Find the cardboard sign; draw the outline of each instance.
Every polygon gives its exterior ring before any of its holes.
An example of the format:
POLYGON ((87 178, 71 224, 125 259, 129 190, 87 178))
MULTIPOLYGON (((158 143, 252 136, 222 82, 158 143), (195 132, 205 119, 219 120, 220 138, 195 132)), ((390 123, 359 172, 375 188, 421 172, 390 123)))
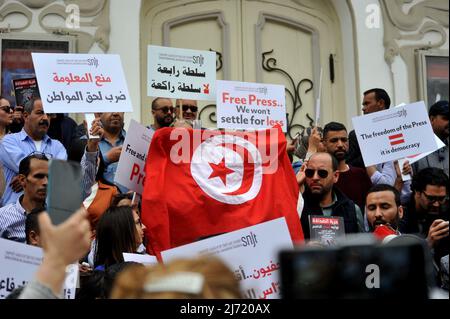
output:
POLYGON ((216 99, 217 111, 217 127, 228 129, 263 129, 270 128, 276 125, 281 125, 283 132, 287 132, 287 124, 285 100, 285 88, 281 85, 241 82, 227 81, 217 81, 217 95, 216 99))
POLYGON ((369 166, 396 160, 420 153, 431 152, 437 150, 437 145, 424 102, 423 101, 353 118, 352 120, 365 165, 369 166))
POLYGON ((123 145, 116 172, 114 181, 125 187, 142 195, 145 176, 144 167, 151 140, 154 132, 134 120, 131 120, 129 128, 123 145))
POLYGON ((146 265, 151 265, 158 264, 157 258, 155 256, 147 255, 132 253, 123 253, 123 257, 125 262, 137 262, 146 265))
POLYGON ((174 98, 180 98, 198 100, 215 100, 216 62, 216 53, 212 51, 202 51, 149 45, 148 48, 148 67, 147 92, 148 96, 174 98))
POLYGON ((236 277, 240 282, 241 289, 244 297, 250 299, 275 299, 280 298, 280 284, 278 256, 279 251, 283 249, 292 249, 293 245, 284 216, 274 220, 196 242, 164 251, 161 254, 163 262, 167 263, 169 261, 180 258, 191 258, 196 255, 199 256, 212 256, 220 258, 234 272, 236 277))
POLYGON ((318 216, 310 215, 309 217, 310 237, 311 241, 317 241, 323 245, 327 246, 331 246, 336 244, 336 240, 338 237, 345 236, 344 222, 342 217, 334 217, 318 216))
POLYGON ((28 78, 26 79, 17 79, 13 80, 13 87, 16 101, 16 105, 25 106, 27 102, 31 100, 35 97, 39 97, 40 96, 36 78, 28 78))
POLYGON ((44 109, 46 113, 82 113, 105 112, 132 112, 132 106, 119 54, 71 54, 49 53, 32 53, 33 62, 36 73, 44 109))

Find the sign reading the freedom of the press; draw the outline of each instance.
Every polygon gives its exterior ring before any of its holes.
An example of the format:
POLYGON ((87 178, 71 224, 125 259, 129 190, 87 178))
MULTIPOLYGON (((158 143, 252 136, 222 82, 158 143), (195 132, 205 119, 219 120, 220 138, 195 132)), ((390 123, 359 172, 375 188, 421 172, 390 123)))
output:
POLYGON ((250 299, 275 299, 280 298, 280 266, 278 262, 278 252, 283 249, 292 249, 293 246, 289 231, 284 217, 221 235, 209 238, 196 242, 160 252, 164 263, 175 259, 182 258, 192 258, 192 256, 212 256, 220 258, 234 273, 236 278, 240 281, 240 286, 244 297, 250 299), (273 234, 278 234, 274 238, 273 234))
POLYGON ((420 153, 431 152, 438 148, 425 106, 423 101, 403 106, 353 118, 352 120, 365 165, 369 166, 396 160, 420 153))
POLYGON ((151 140, 153 136, 153 132, 149 129, 134 120, 131 120, 129 129, 128 129, 126 137, 122 147, 122 151, 119 160, 115 176, 115 182, 116 182, 133 191, 134 191, 142 195, 145 176, 144 167, 151 140))
POLYGON ((148 96, 174 98, 181 98, 197 100, 215 100, 216 64, 216 53, 212 51, 202 51, 149 45, 148 48, 148 67, 147 92, 148 96))
POLYGON ((281 125, 283 132, 287 131, 286 109, 285 102, 285 88, 281 85, 227 81, 216 81, 217 94, 216 98, 217 112, 217 127, 228 129, 263 129, 270 128, 276 125, 281 125))
POLYGON ((132 106, 119 54, 70 54, 48 53, 32 53, 33 62, 37 78, 44 109, 46 113, 82 113, 105 112, 132 112, 132 106))

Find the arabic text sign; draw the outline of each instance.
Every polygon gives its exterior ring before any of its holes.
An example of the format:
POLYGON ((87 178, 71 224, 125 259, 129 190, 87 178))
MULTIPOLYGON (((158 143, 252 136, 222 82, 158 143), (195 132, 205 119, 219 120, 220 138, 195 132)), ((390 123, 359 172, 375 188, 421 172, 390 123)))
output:
POLYGON ((280 278, 278 258, 278 254, 281 249, 293 249, 292 241, 284 217, 274 220, 189 244, 164 251, 161 254, 163 262, 167 262, 179 258, 190 258, 195 255, 204 256, 208 255, 218 257, 234 271, 236 277, 240 282, 241 289, 245 298, 252 299, 273 299, 280 298, 280 278), (274 238, 273 234, 278 234, 274 238))
POLYGON ((32 280, 35 273, 42 261, 43 254, 40 248, 9 240, 4 239, 0 239, 0 299, 4 299, 8 295, 17 287, 26 285, 31 280, 32 280))
POLYGON ((285 88, 281 85, 255 83, 226 81, 222 81, 218 80, 216 83, 217 95, 216 99, 217 111, 217 127, 228 129, 263 129, 270 128, 276 125, 280 125, 285 133, 287 130, 286 111, 285 100, 285 88))
POLYGON ((369 166, 399 159, 420 153, 430 152, 436 150, 437 146, 425 106, 422 101, 411 104, 358 117, 354 117, 352 120, 365 165, 369 166))
POLYGON ((156 46, 149 45, 148 48, 148 67, 147 92, 148 96, 174 98, 181 98, 197 100, 215 100, 216 62, 216 53, 212 51, 202 51, 156 46))
POLYGON ((119 160, 115 176, 115 182, 119 183, 127 188, 136 192, 142 195, 145 176, 144 167, 149 147, 153 134, 151 130, 133 120, 131 120, 129 129, 122 147, 122 151, 119 160))
POLYGON ((132 106, 119 55, 78 54, 32 53, 32 56, 45 113, 85 113, 118 111, 119 112, 132 112, 132 106))

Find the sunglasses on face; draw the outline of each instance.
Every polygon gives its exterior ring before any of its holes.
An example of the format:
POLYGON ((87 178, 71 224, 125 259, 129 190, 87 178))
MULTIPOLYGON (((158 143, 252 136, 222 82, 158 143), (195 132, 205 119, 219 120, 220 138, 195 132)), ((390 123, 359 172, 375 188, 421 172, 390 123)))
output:
POLYGON ((448 196, 447 195, 441 196, 435 196, 429 195, 424 192, 421 192, 425 195, 426 199, 432 203, 437 202, 441 204, 445 202, 448 198, 448 196))
POLYGON ((194 113, 198 111, 198 107, 193 105, 182 105, 182 109, 184 113, 185 112, 189 110, 190 108, 191 112, 193 112, 194 113))
POLYGON ((321 178, 326 178, 328 175, 328 171, 323 169, 313 170, 315 169, 306 169, 305 172, 305 176, 308 178, 312 178, 315 174, 316 170, 318 175, 321 178))
POLYGON ((161 111, 166 114, 170 112, 169 111, 172 113, 174 113, 174 107, 171 107, 165 106, 160 108, 154 109, 157 111, 161 111))

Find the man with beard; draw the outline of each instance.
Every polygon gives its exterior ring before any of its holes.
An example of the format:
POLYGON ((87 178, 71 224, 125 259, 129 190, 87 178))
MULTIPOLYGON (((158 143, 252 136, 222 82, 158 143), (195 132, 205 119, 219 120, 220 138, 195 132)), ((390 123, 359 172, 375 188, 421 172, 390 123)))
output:
POLYGON ((434 167, 442 169, 449 177, 449 106, 448 101, 442 101, 437 102, 430 107, 429 112, 429 116, 432 128, 435 134, 445 143, 445 147, 435 151, 426 157, 421 159, 413 164, 414 171, 417 172, 425 168, 430 167, 434 167))
POLYGON ((358 206, 334 186, 339 179, 338 162, 334 156, 328 153, 314 153, 310 158, 303 170, 297 175, 297 179, 300 185, 307 184, 303 193, 304 204, 301 216, 301 223, 305 238, 307 240, 310 236, 309 220, 308 216, 313 215, 324 216, 328 217, 333 216, 343 217, 345 230, 345 233, 364 232, 364 224, 362 215, 358 206))
POLYGON ((3 166, 7 186, 2 198, 2 206, 11 203, 15 203, 19 196, 21 195, 22 187, 20 183, 18 174, 19 170, 19 164, 22 159, 33 153, 44 153, 49 158, 67 160, 67 153, 64 147, 59 141, 51 139, 47 134, 48 129, 50 125, 50 120, 46 113, 44 113, 42 102, 40 98, 34 98, 27 103, 25 107, 24 114, 25 121, 22 131, 13 134, 9 134, 4 137, 0 144, 0 162, 3 166))
POLYGON ((26 243, 25 227, 26 217, 33 209, 44 207, 47 193, 48 171, 48 158, 43 154, 37 153, 23 158, 19 165, 19 180, 25 192, 19 197, 15 203, 12 203, 0 208, 0 237, 6 239, 26 243))
POLYGON ((335 186, 354 202, 363 210, 365 206, 366 195, 372 184, 365 170, 361 168, 352 166, 346 163, 346 157, 348 153, 349 144, 346 127, 343 124, 335 122, 331 122, 326 124, 323 130, 323 144, 327 152, 335 157, 339 163, 338 168, 339 174, 339 178, 335 186))
POLYGON ((161 128, 170 126, 174 120, 175 109, 171 100, 168 98, 156 97, 153 101, 151 105, 152 109, 152 114, 154 119, 154 123, 148 127, 153 133, 157 130, 161 128))
POLYGON ((405 210, 404 218, 400 224, 400 230, 404 233, 415 233, 427 239, 430 247, 434 249, 435 262, 439 263, 441 257, 449 254, 450 241, 449 238, 449 221, 448 198, 448 191, 449 179, 442 169, 434 168, 425 168, 413 176, 411 188, 412 190, 411 200, 405 210))
POLYGON ((392 186, 385 184, 378 184, 369 189, 366 200, 366 213, 370 232, 375 232, 378 226, 383 225, 392 230, 392 233, 399 234, 398 227, 399 229, 399 223, 403 216, 403 208, 400 202, 400 192, 392 186))

